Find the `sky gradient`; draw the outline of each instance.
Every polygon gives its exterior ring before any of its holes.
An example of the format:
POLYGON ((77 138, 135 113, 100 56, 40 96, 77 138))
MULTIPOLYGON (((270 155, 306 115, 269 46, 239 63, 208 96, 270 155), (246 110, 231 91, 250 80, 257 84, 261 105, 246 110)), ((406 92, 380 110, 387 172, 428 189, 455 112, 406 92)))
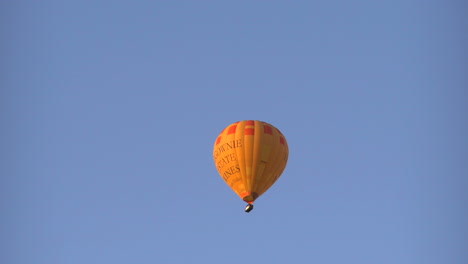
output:
POLYGON ((9 264, 140 263, 355 263, 364 264, 467 263, 468 241, 467 214, 468 158, 467 84, 468 39, 467 4, 462 1, 410 0, 376 1, 104 1, 5 1, 0 4, 1 62, 0 116, 2 125, 0 197, 2 211, 0 249, 0 262, 9 264), (255 211, 243 213, 244 204, 225 184, 215 170, 211 149, 218 133, 229 124, 246 119, 262 120, 278 127, 287 138, 290 154, 286 169, 275 185, 255 202, 255 211))

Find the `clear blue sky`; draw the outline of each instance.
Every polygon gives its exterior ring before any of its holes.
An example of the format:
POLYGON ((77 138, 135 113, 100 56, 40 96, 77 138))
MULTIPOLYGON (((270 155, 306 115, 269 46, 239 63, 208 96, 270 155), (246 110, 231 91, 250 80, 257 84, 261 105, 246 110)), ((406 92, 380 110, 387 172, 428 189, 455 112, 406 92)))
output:
POLYGON ((183 263, 226 264, 250 263, 467 264, 468 241, 467 182, 468 169, 467 72, 467 4, 456 0, 323 1, 42 1, 4 1, 0 4, 1 62, 1 217, 0 262, 6 264, 183 263), (243 212, 244 203, 224 184, 214 168, 211 151, 216 135, 228 124, 245 119, 259 119, 277 126, 289 140, 290 160, 280 180, 256 202, 256 209, 248 214, 243 212))

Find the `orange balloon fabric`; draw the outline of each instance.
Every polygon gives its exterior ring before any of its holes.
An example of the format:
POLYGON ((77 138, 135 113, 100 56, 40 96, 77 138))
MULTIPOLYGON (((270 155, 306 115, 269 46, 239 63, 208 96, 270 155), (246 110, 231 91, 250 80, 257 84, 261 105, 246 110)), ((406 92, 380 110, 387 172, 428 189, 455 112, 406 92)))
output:
POLYGON ((271 187, 280 176, 285 169, 288 157, 288 146, 285 138, 279 130, 270 124, 261 121, 253 120, 246 120, 231 124, 224 129, 219 135, 215 141, 213 151, 214 162, 218 172, 227 185, 244 201, 251 204, 260 196, 271 187))

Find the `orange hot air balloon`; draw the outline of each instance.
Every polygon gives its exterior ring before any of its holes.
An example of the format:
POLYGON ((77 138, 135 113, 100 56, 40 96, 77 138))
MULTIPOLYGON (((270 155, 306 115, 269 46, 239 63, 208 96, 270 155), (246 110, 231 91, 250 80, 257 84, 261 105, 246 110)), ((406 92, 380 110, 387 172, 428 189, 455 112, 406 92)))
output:
POLYGON ((248 203, 245 209, 246 212, 250 212, 253 208, 253 202, 261 195, 270 188, 279 177, 284 170, 288 159, 288 146, 285 138, 279 130, 273 126, 265 122, 254 120, 247 120, 234 123, 228 126, 220 133, 215 141, 213 151, 214 162, 218 172, 227 185, 243 200, 248 203))

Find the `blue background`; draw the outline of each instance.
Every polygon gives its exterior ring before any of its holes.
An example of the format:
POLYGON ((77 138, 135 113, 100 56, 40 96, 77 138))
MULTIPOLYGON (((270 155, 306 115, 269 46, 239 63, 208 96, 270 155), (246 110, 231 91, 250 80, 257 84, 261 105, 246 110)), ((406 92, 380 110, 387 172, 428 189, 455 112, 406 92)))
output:
POLYGON ((467 5, 464 1, 421 0, 361 1, 43 1, 4 1, 0 4, 1 46, 1 193, 1 262, 14 264, 89 263, 353 263, 366 264, 467 263, 468 241, 467 214, 468 158, 467 83, 468 40, 467 5), (228 188, 216 172, 212 158, 212 147, 218 133, 229 124, 244 119, 257 119, 276 125, 287 138, 290 150, 288 166, 276 184, 256 202, 255 210, 248 214, 243 212, 244 203, 228 188))

